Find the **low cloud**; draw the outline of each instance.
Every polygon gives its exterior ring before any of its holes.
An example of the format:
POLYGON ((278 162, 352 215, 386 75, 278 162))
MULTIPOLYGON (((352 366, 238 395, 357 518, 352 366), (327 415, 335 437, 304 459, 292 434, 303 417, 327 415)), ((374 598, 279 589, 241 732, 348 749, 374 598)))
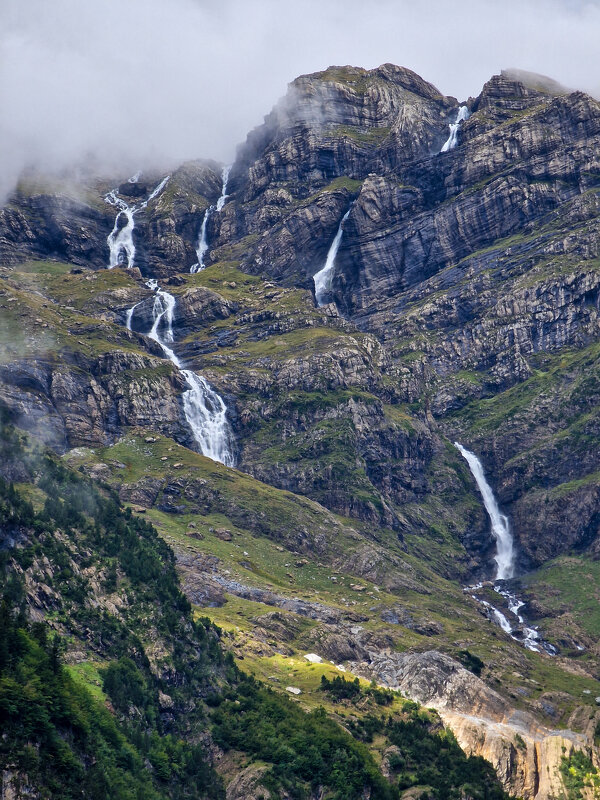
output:
POLYGON ((86 161, 106 170, 135 170, 138 166, 202 157, 229 161, 248 130, 259 123, 296 75, 321 69, 333 64, 351 64, 370 68, 389 61, 411 68, 445 92, 461 99, 477 94, 485 80, 504 67, 517 67, 546 74, 569 86, 600 95, 597 67, 597 36, 600 29, 600 5, 580 0, 458 0, 452 4, 441 0, 373 0, 370 5, 358 0, 300 0, 283 3, 272 0, 44 0, 3 0, 0 16, 0 201, 10 191, 21 169, 31 163, 48 170, 86 161))

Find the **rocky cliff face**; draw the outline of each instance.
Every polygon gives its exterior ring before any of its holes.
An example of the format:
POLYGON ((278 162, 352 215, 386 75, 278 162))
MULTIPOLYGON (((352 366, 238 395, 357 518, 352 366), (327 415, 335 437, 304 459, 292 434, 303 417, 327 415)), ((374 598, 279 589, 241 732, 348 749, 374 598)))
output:
POLYGON ((538 564, 558 548, 588 545, 598 535, 594 488, 560 487, 596 474, 599 466, 590 449, 579 455, 581 435, 568 433, 566 446, 563 420, 594 437, 593 396, 581 388, 583 364, 593 364, 599 305, 597 289, 600 104, 581 92, 569 92, 549 80, 511 70, 491 79, 470 105, 471 117, 460 125, 458 147, 440 154, 448 120, 456 114, 456 102, 411 79, 404 70, 368 72, 337 69, 304 78, 242 148, 233 169, 232 194, 221 219, 225 246, 216 231, 214 258, 225 257, 238 237, 243 269, 265 273, 281 284, 311 287, 311 276, 321 267, 340 220, 351 204, 335 266, 332 296, 340 313, 384 344, 385 361, 379 367, 401 399, 432 414, 443 433, 472 442, 496 477, 502 503, 514 516, 525 561, 538 564), (577 488, 583 514, 572 520, 561 499, 577 488), (566 350, 585 353, 566 374, 558 375, 566 350), (387 139, 378 136, 389 127, 397 160, 390 160, 387 139), (323 152, 337 152, 342 143, 353 151, 341 160, 323 152), (503 414, 502 407, 519 405, 517 418, 503 414), (546 388, 561 408, 550 411, 546 388), (510 391, 497 405, 484 402, 510 391), (366 148, 371 153, 365 162, 356 156, 366 148))
POLYGON ((383 655, 368 664, 354 663, 353 669, 383 685, 401 689, 406 695, 428 707, 435 708, 454 732, 464 751, 485 757, 493 764, 507 792, 515 796, 548 798, 560 795, 564 788, 560 770, 563 758, 569 758, 575 750, 593 750, 593 723, 585 733, 576 734, 569 730, 550 730, 539 723, 532 715, 518 711, 471 673, 455 661, 439 653, 433 651, 417 654, 383 655))
POLYGON ((241 238, 246 246, 245 265, 254 272, 262 272, 268 263, 267 272, 289 283, 301 281, 310 286, 310 278, 324 261, 327 248, 353 196, 369 173, 390 173, 409 163, 439 150, 446 137, 447 126, 457 108, 456 100, 442 96, 437 89, 407 69, 385 65, 370 72, 361 69, 332 67, 325 72, 300 78, 291 85, 288 94, 240 149, 231 173, 230 185, 235 204, 228 203, 218 221, 219 230, 215 232, 216 259, 223 256, 218 246, 241 238))
MULTIPOLYGON (((542 384, 552 384, 551 394, 572 407, 570 427, 594 435, 593 390, 580 388, 582 367, 593 362, 599 303, 597 280, 600 109, 593 99, 529 75, 506 72, 491 79, 470 105, 471 117, 460 126, 458 148, 439 153, 459 105, 408 70, 387 65, 378 69, 334 68, 295 80, 287 96, 243 145, 232 168, 225 207, 208 219, 209 263, 228 260, 286 286, 308 289, 350 204, 333 280, 333 305, 317 316, 307 294, 281 294, 265 285, 246 291, 214 291, 233 281, 200 282, 178 292, 177 331, 186 358, 204 369, 232 402, 244 467, 263 479, 320 499, 334 509, 407 532, 416 521, 408 506, 432 496, 433 484, 453 489, 439 433, 461 437, 479 451, 496 478, 501 501, 514 516, 526 561, 538 564, 555 548, 565 524, 574 532, 558 547, 586 546, 595 540, 597 506, 593 489, 576 486, 585 514, 566 523, 559 487, 586 479, 599 469, 592 451, 576 457, 577 443, 556 449, 565 411, 556 414, 548 432, 548 404, 542 384), (556 386, 559 370, 547 359, 569 348, 587 353, 556 386), (283 393, 328 394, 326 409, 290 400, 273 401, 283 393), (341 464, 339 442, 350 457, 342 476, 327 460, 341 464), (512 402, 520 407, 519 424, 499 410, 512 402), (545 514, 538 515, 540 485, 546 487, 545 514), (332 393, 353 392, 332 406, 332 393), (265 448, 265 438, 279 440, 277 449, 265 448), (529 414, 522 405, 535 396, 535 407, 529 414), (485 401, 512 392, 495 406, 485 401), (540 519, 549 535, 539 537, 540 519)), ((130 181, 26 178, 2 213, 0 236, 2 260, 6 265, 44 256, 98 269, 107 263, 107 240, 116 212, 103 198, 114 185, 128 203, 146 196, 163 176, 158 173, 130 181)), ((15 404, 26 383, 40 379, 29 419, 47 420, 46 439, 64 445, 106 441, 125 425, 151 423, 185 440, 177 401, 160 412, 142 412, 104 372, 103 362, 86 359, 82 376, 63 366, 50 382, 48 365, 6 363, 5 374, 15 404)), ((166 188, 135 216, 136 264, 143 275, 175 280, 193 264, 203 216, 222 191, 220 168, 206 161, 172 170, 166 188)), ((121 324, 131 301, 143 300, 144 289, 87 298, 80 308, 121 324)), ((479 536, 484 536, 485 517, 465 510, 444 523, 466 542, 475 519, 479 536)), ((182 391, 174 372, 153 385, 134 385, 129 398, 155 391, 158 398, 182 391)), ((134 331, 148 331, 151 299, 141 303, 132 320, 134 331)), ((148 370, 139 362, 124 371, 148 370)))

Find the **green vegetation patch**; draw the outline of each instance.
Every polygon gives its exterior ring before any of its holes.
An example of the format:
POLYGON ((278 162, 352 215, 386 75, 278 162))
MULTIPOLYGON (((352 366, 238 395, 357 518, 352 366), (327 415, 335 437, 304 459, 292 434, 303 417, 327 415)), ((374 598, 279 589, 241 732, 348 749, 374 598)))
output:
POLYGON ((357 194, 362 185, 363 181, 351 178, 347 176, 341 176, 336 178, 329 184, 320 191, 323 192, 333 192, 344 188, 352 194, 357 194))
POLYGON ((544 607, 550 612, 558 612, 567 608, 582 629, 595 638, 600 637, 600 562, 578 556, 562 556, 547 563, 524 579, 524 584, 535 593, 542 595, 544 607))
MULTIPOLYGON (((127 737, 105 705, 72 678, 61 662, 59 638, 49 639, 44 623, 29 624, 25 616, 15 612, 6 599, 0 607, 0 724, 3 734, 0 744, 0 769, 16 769, 23 781, 49 796, 65 798, 111 798, 126 800, 143 797, 156 800, 168 796, 153 786, 151 775, 144 765, 144 755, 127 737), (88 757, 93 754, 93 763, 88 757)), ((209 790, 207 781, 202 788, 209 790)))
POLYGON ((581 751, 576 750, 569 757, 563 756, 559 770, 565 787, 567 800, 581 800, 589 794, 591 788, 595 797, 600 793, 600 776, 590 757, 581 751))
POLYGON ((391 134, 391 128, 383 126, 382 127, 360 128, 352 126, 336 126, 328 131, 329 135, 336 138, 341 137, 347 137, 360 144, 372 147, 377 147, 391 134))

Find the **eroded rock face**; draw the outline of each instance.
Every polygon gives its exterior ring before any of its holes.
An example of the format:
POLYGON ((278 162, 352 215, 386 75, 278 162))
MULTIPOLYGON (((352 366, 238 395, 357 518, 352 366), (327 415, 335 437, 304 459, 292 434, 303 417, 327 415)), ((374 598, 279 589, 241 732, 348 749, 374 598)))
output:
POLYGON ((25 774, 12 769, 6 769, 1 771, 0 782, 0 797, 4 800, 22 800, 29 797, 32 800, 36 800, 40 797, 39 793, 25 774))
POLYGON ((300 77, 293 82, 286 97, 265 120, 265 124, 253 131, 240 149, 231 176, 231 190, 242 194, 243 203, 251 201, 272 183, 292 182, 296 183, 295 196, 307 195, 340 175, 363 178, 377 160, 389 168, 428 154, 443 143, 453 108, 457 105, 453 98, 445 98, 435 87, 407 69, 389 64, 372 71, 349 67, 331 67, 324 72, 300 77))
POLYGON ((447 135, 447 124, 456 113, 456 100, 442 96, 437 89, 409 70, 390 64, 370 71, 349 67, 332 67, 324 72, 299 78, 291 84, 288 94, 239 150, 230 178, 231 199, 214 223, 219 228, 211 232, 216 251, 210 258, 224 257, 232 240, 243 240, 245 245, 244 262, 247 269, 259 273, 265 271, 284 281, 309 285, 311 276, 323 265, 328 246, 362 181, 372 172, 386 174, 413 160, 425 157, 440 149, 447 135))
POLYGON ((596 163, 596 142, 600 133, 600 104, 585 95, 575 93, 567 97, 532 99, 530 111, 525 117, 506 123, 508 130, 495 128, 478 135, 469 135, 470 127, 483 112, 477 112, 464 125, 462 146, 447 154, 437 154, 412 172, 410 168, 394 176, 394 181, 374 177, 364 182, 347 224, 334 287, 337 304, 349 313, 368 312, 384 296, 391 296, 420 282, 500 239, 525 229, 595 185, 595 179, 587 176, 587 167, 596 163))
POLYGON ((587 735, 568 730, 552 731, 541 725, 531 714, 515 710, 506 700, 451 658, 436 651, 422 653, 386 654, 372 657, 369 663, 352 662, 352 670, 385 686, 401 690, 406 696, 438 711, 445 724, 451 728, 466 753, 482 756, 491 762, 506 790, 515 796, 544 800, 561 795, 565 788, 559 770, 563 757, 569 758, 575 749, 587 752, 593 744, 587 735))
POLYGON ((185 388, 185 383, 178 371, 158 358, 120 351, 116 351, 76 365, 63 364, 59 367, 41 359, 33 365, 28 361, 16 362, 3 368, 0 396, 8 408, 16 415, 20 425, 60 452, 71 447, 94 447, 108 444, 125 428, 130 426, 160 430, 184 442, 191 438, 181 403, 181 395, 185 388))
POLYGON ((108 248, 105 242, 114 224, 114 215, 109 207, 105 209, 98 204, 91 205, 76 197, 66 197, 59 192, 35 187, 18 190, 6 206, 0 209, 0 261, 4 264, 14 264, 30 258, 52 258, 77 264, 99 268, 108 264, 108 248))
MULTIPOLYGON (((229 318, 231 311, 231 305, 219 294, 203 287, 193 287, 186 290, 177 296, 176 304, 174 309, 172 327, 177 339, 182 339, 199 328, 217 320, 229 318)), ((154 310, 155 296, 149 292, 135 307, 130 320, 131 330, 146 335, 151 331, 154 321, 154 310)), ((165 333, 163 324, 158 331, 162 337, 165 333)))
POLYGON ((227 787, 226 796, 226 800, 269 800, 272 796, 270 792, 262 785, 261 780, 267 771, 267 767, 249 766, 244 769, 237 774, 227 787))

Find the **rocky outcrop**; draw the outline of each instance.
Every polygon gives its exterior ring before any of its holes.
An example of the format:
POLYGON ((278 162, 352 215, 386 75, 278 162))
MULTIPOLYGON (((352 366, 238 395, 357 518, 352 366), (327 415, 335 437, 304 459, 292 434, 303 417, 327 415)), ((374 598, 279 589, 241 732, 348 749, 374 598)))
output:
POLYGON ((532 107, 529 113, 479 135, 469 136, 469 126, 473 125, 480 112, 476 112, 465 125, 462 146, 447 154, 436 155, 414 172, 409 168, 395 176, 395 184, 380 177, 365 181, 349 217, 338 259, 334 291, 338 305, 349 313, 367 312, 385 296, 391 296, 458 262, 501 238, 530 229, 534 223, 589 189, 596 181, 587 171, 596 162, 595 145, 600 133, 600 105, 589 97, 576 93, 532 107))
POLYGON ((253 765, 247 767, 239 772, 227 786, 226 795, 226 800, 270 800, 272 794, 262 785, 261 780, 267 771, 267 767, 253 765))
POLYGON ((1 771, 0 780, 0 800, 24 800, 25 797, 29 800, 37 800, 41 796, 33 784, 26 775, 13 769, 5 769, 1 771))
POLYGON ((13 264, 32 258, 55 259, 76 264, 100 268, 108 264, 108 250, 106 240, 113 226, 114 216, 110 207, 103 208, 98 201, 88 202, 79 195, 80 187, 70 190, 62 185, 58 187, 48 187, 32 182, 24 181, 0 212, 0 263, 13 264))
POLYGON ((49 361, 37 360, 33 363, 26 361, 14 362, 1 370, 0 398, 15 415, 22 427, 59 451, 72 447, 94 447, 108 444, 127 427, 139 427, 160 430, 187 444, 190 435, 181 404, 181 396, 186 386, 178 372, 158 358, 119 351, 115 351, 76 366, 66 364, 56 367, 49 361))
MULTIPOLYGON (((219 294, 203 287, 191 287, 177 294, 172 326, 177 339, 182 339, 194 332, 200 327, 221 319, 227 319, 231 314, 232 306, 219 294)), ((145 298, 136 304, 130 321, 131 329, 144 335, 151 331, 154 321, 154 312, 155 294, 147 292, 145 298)), ((161 326, 158 331, 160 336, 164 336, 165 332, 161 326)))
POLYGON ((387 654, 374 657, 369 663, 352 663, 352 670, 385 686, 401 690, 406 696, 438 711, 445 724, 451 728, 461 746, 467 753, 482 756, 491 762, 506 790, 513 795, 529 799, 547 800, 561 795, 565 790, 559 770, 563 758, 569 758, 575 750, 591 751, 593 743, 587 736, 568 730, 553 731, 544 727, 530 714, 516 710, 503 698, 451 658, 435 651, 421 653, 387 654))
POLYGON ((456 100, 442 96, 438 90, 408 69, 388 64, 371 71, 349 67, 331 67, 323 72, 301 77, 291 84, 287 95, 239 150, 230 177, 231 198, 214 224, 210 239, 216 249, 210 257, 214 260, 225 256, 233 240, 244 242, 243 260, 246 268, 256 273, 266 272, 289 283, 310 283, 310 277, 323 265, 328 245, 361 182, 371 172, 383 174, 399 169, 401 165, 438 151, 446 137, 448 122, 456 112, 456 100))
POLYGON ((331 67, 323 72, 300 77, 291 84, 288 94, 266 119, 264 125, 251 133, 239 152, 231 174, 231 190, 239 195, 241 202, 249 203, 273 183, 291 183, 294 196, 308 195, 338 176, 363 177, 377 164, 389 169, 428 154, 443 143, 447 129, 446 125, 456 104, 453 98, 446 98, 433 86, 408 69, 387 64, 372 71, 350 67, 331 67))

